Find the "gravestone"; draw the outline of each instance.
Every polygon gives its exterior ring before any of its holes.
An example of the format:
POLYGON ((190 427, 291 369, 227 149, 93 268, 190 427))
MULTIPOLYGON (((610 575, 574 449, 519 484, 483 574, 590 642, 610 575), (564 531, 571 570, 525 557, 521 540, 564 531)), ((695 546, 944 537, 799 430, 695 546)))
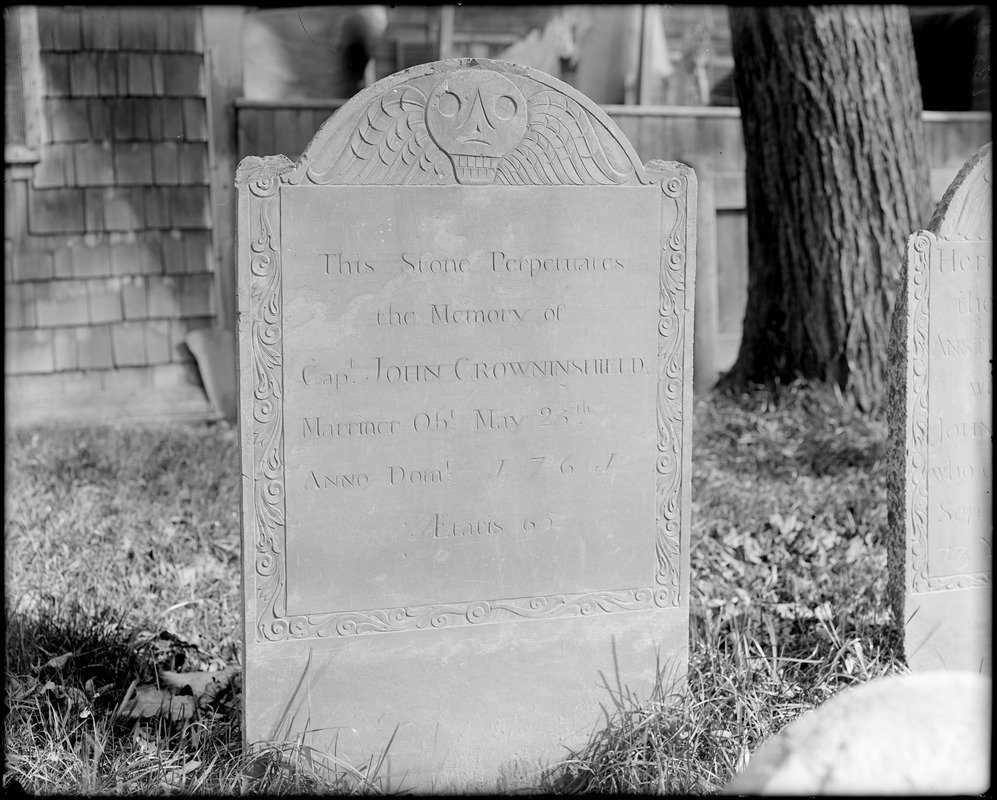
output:
POLYGON ((944 668, 991 672, 992 618, 992 157, 989 143, 965 164, 943 198, 927 230, 915 233, 908 241, 902 278, 894 313, 890 347, 889 430, 889 591, 895 617, 903 625, 904 651, 911 669, 944 668))
POLYGON ((292 740, 360 767, 386 754, 377 776, 389 790, 442 791, 502 790, 538 785, 541 771, 585 742, 621 690, 649 696, 657 680, 681 689, 687 664, 690 474, 696 183, 692 169, 669 161, 642 166, 618 127, 590 100, 546 74, 502 62, 468 59, 423 64, 365 89, 324 124, 296 164, 281 156, 245 159, 238 168, 240 413, 243 461, 245 664, 244 734, 248 742, 292 740))

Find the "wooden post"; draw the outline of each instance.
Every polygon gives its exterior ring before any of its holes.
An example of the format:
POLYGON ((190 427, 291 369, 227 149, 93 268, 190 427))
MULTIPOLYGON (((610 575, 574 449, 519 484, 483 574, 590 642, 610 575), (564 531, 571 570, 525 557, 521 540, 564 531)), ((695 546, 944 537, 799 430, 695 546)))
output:
POLYGON ((640 22, 640 41, 637 84, 637 105, 649 105, 651 90, 648 65, 653 54, 651 46, 651 32, 649 22, 650 8, 643 4, 640 8, 641 17, 640 22))
POLYGON ((453 34, 454 28, 455 6, 451 5, 440 6, 439 52, 439 60, 451 58, 453 54, 453 34))
POLYGON ((209 129, 210 192, 213 222, 212 236, 215 283, 218 300, 217 328, 234 329, 236 301, 235 262, 234 240, 236 217, 234 181, 238 158, 235 101, 243 93, 242 34, 245 11, 243 7, 211 5, 202 7, 202 19, 206 69, 207 105, 209 129))

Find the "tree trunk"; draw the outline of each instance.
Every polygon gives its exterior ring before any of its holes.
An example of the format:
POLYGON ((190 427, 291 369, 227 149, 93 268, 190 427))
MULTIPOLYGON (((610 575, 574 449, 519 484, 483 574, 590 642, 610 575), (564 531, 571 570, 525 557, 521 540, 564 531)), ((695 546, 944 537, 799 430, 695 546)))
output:
POLYGON ((884 390, 891 315, 906 238, 928 221, 929 181, 921 115, 922 108, 908 11, 902 6, 805 6, 770 8, 733 7, 729 9, 738 94, 746 153, 749 283, 742 339, 736 363, 720 383, 720 388, 741 388, 750 383, 789 382, 798 376, 836 384, 865 410, 876 407, 884 390))

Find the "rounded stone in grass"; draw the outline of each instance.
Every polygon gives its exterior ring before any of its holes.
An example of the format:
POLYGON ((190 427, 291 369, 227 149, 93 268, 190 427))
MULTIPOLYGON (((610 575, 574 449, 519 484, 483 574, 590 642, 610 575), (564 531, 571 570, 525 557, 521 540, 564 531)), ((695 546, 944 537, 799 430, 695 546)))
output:
POLYGON ((981 794, 990 786, 991 677, 968 672, 934 671, 916 674, 882 678, 845 690, 816 709, 800 717, 766 742, 725 788, 725 795, 942 794, 981 794))

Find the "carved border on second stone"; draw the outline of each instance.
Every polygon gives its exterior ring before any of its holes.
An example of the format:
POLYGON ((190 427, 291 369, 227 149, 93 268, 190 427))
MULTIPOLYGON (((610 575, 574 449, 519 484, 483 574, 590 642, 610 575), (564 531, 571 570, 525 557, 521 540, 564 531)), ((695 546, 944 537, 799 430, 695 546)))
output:
POLYGON ((655 587, 577 594, 560 594, 414 607, 286 615, 286 578, 283 434, 283 381, 279 187, 287 177, 285 161, 268 160, 246 181, 251 194, 252 352, 254 376, 253 417, 254 465, 254 530, 256 545, 256 624, 258 639, 271 641, 403 631, 497 622, 518 619, 540 619, 658 608, 676 608, 681 602, 680 567, 683 442, 682 385, 686 333, 682 314, 685 304, 685 248, 688 237, 688 178, 681 174, 669 176, 660 183, 665 200, 663 227, 668 232, 662 244, 659 278, 661 297, 658 345, 659 363, 657 403, 658 448, 656 490, 657 513, 655 587))

